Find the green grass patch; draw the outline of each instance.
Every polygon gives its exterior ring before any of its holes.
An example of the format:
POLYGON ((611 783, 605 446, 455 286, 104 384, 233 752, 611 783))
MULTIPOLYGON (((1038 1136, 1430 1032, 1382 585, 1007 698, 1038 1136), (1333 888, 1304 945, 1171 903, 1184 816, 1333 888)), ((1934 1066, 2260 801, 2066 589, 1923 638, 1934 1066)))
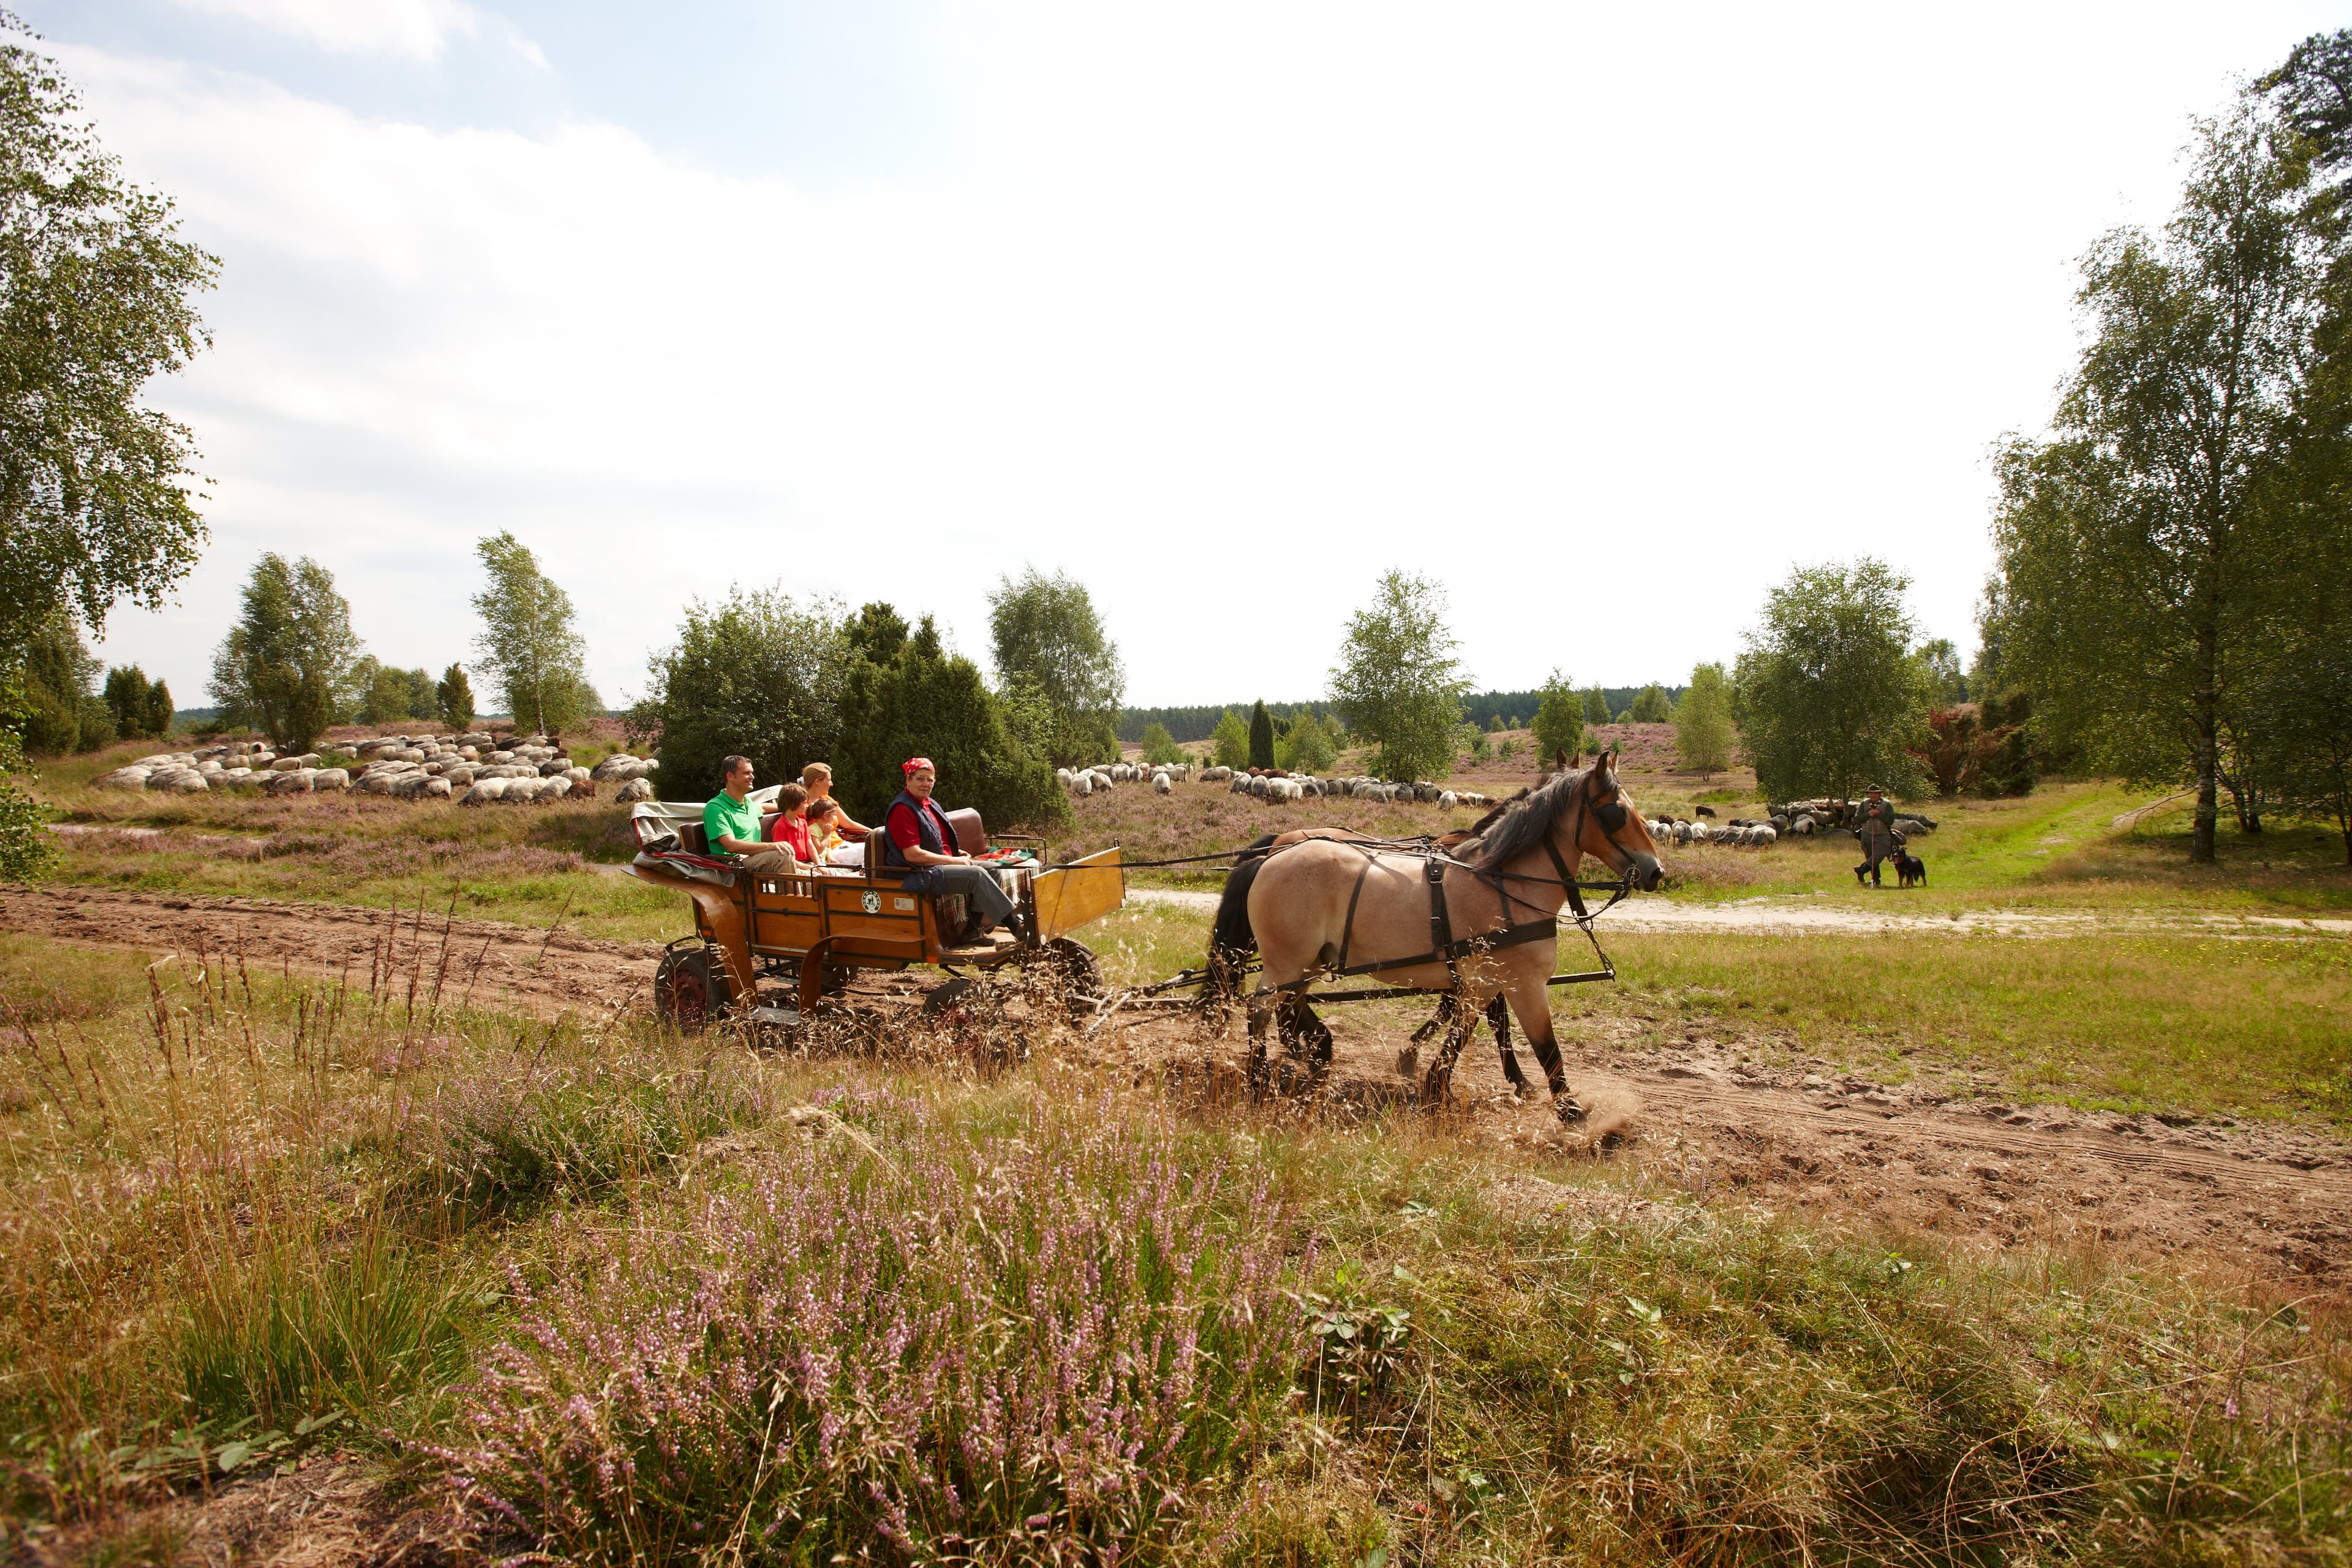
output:
POLYGON ((1582 988, 1559 1005, 1570 1017, 1644 1012, 1660 1033, 1698 1025, 1905 1076, 1905 1061, 1956 1063, 1983 1075, 2003 1092, 2096 1108, 2223 1115, 2338 1114, 2318 1086, 2341 1072, 2352 1045, 2352 942, 2112 935, 2048 938, 1627 933, 1606 941, 1622 979, 1617 987, 1582 988))

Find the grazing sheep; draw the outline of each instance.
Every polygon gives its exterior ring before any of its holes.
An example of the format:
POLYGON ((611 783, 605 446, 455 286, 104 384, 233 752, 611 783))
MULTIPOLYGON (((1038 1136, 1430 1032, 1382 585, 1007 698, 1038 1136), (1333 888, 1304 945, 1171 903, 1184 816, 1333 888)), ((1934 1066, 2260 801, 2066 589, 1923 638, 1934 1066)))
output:
POLYGON ((649 780, 640 777, 625 781, 615 793, 614 799, 617 804, 633 804, 652 799, 654 795, 649 780))
POLYGON ((1154 774, 1151 783, 1151 786, 1155 794, 1165 795, 1172 793, 1172 784, 1168 773, 1163 772, 1154 774))
POLYGON ((1750 843, 1760 846, 1769 846, 1777 841, 1778 829, 1768 824, 1759 824, 1750 828, 1750 843))
POLYGON ((350 786, 351 775, 346 769, 338 767, 316 770, 311 776, 311 786, 314 792, 326 793, 343 791, 350 786))
POLYGON ((1071 785, 1072 792, 1079 798, 1089 798, 1094 792, 1094 781, 1091 773, 1080 773, 1074 776, 1071 785))

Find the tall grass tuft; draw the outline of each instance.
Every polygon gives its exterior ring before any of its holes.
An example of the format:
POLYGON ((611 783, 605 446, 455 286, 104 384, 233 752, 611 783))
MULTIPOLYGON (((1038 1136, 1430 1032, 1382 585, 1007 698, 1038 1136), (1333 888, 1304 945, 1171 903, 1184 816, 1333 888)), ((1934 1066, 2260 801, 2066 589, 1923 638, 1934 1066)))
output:
POLYGON ((347 1247, 331 1247, 307 1235, 268 1235, 245 1257, 229 1256, 197 1274, 184 1300, 184 1321, 168 1352, 190 1422, 220 1430, 249 1419, 267 1426, 291 1426, 301 1417, 340 1408, 368 1409, 390 1394, 456 1373, 464 1363, 464 1322, 469 1301, 459 1272, 438 1267, 375 1221, 362 1221, 360 1236, 347 1247))
POLYGON ((756 1075, 722 1058, 662 1071, 632 1058, 611 1060, 585 1052, 494 1068, 446 1087, 413 1107, 399 1138, 400 1152, 413 1172, 406 1188, 490 1215, 516 1211, 561 1193, 583 1199, 666 1167, 704 1139, 763 1120, 770 1108, 756 1075))
POLYGON ((535 1291, 516 1281, 522 1321, 464 1398, 461 1439, 438 1452, 469 1508, 554 1554, 590 1564, 688 1557, 799 1563, 868 1555, 877 1539, 902 1559, 990 1562, 1143 1562, 1278 1421, 1305 1345, 1298 1317, 1276 1286, 1283 1267, 1269 1199, 1217 1169, 1187 1169, 1166 1130, 1040 1111, 1016 1138, 991 1138, 943 1126, 909 1102, 873 1099, 824 1112, 834 1135, 794 1143, 745 1186, 710 1198, 677 1226, 644 1228, 592 1273, 535 1291))

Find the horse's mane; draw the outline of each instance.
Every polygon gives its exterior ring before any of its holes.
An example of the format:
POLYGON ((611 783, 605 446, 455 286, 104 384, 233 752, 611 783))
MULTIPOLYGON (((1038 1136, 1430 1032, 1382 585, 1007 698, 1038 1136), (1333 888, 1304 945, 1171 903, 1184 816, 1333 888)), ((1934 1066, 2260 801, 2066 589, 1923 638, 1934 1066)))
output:
POLYGON ((1478 864, 1487 868, 1497 868, 1540 845, 1555 819, 1588 777, 1589 769, 1563 771, 1543 784, 1522 792, 1487 815, 1472 831, 1480 847, 1478 864))

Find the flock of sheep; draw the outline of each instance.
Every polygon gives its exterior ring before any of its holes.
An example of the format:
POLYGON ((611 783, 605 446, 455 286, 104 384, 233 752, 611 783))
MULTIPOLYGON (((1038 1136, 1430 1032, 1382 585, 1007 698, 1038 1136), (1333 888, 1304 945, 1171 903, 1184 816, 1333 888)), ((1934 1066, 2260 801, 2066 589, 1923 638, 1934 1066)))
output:
POLYGON ((277 754, 266 742, 237 742, 141 759, 93 780, 95 787, 192 794, 218 789, 254 789, 269 795, 354 792, 402 799, 455 799, 461 805, 538 803, 594 795, 599 782, 620 782, 615 798, 623 803, 651 798, 657 762, 616 752, 592 769, 576 766, 547 736, 499 739, 485 732, 439 736, 394 735, 330 746, 322 752, 277 754))
MULTIPOLYGON (((1449 808, 1458 805, 1484 807, 1495 805, 1493 797, 1476 792, 1446 790, 1426 781, 1398 783, 1360 776, 1324 779, 1303 773, 1248 772, 1223 766, 1197 769, 1199 783, 1228 784, 1229 792, 1276 802, 1329 797, 1403 803, 1420 802, 1449 808)), ((1147 783, 1156 794, 1172 794, 1173 785, 1194 778, 1196 771, 1191 764, 1149 764, 1121 763, 1091 768, 1056 769, 1057 779, 1080 799, 1128 782, 1147 783)))

